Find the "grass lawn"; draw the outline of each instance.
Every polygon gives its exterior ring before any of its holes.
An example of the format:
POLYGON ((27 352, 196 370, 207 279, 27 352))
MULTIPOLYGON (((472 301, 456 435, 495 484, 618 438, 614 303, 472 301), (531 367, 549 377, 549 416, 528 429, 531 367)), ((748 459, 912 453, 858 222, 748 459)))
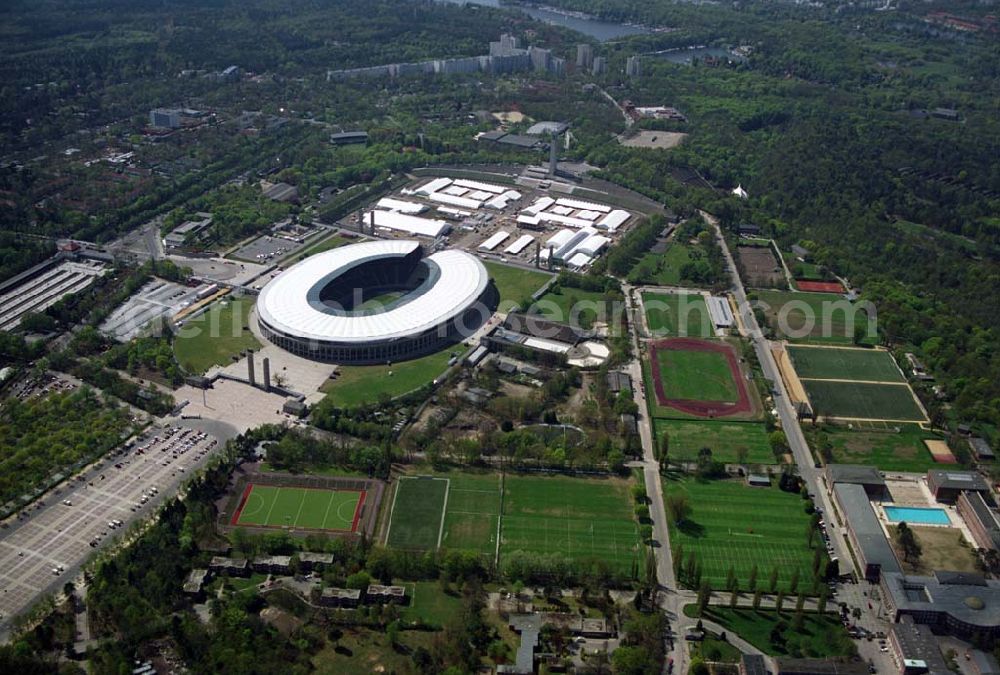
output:
POLYGON ((941 439, 937 435, 923 430, 915 424, 899 424, 900 433, 890 431, 848 430, 838 427, 825 427, 826 435, 832 446, 833 462, 838 463, 873 465, 884 471, 902 471, 923 473, 928 469, 938 466, 924 444, 925 439, 941 439))
POLYGON ((715 331, 703 296, 699 294, 675 294, 646 292, 641 295, 648 328, 653 335, 660 337, 715 337, 715 331))
POLYGON ((532 294, 544 285, 551 275, 544 272, 506 265, 490 261, 482 261, 499 292, 501 303, 519 303, 530 298, 532 294))
POLYGON ((237 524, 242 526, 285 527, 320 530, 352 531, 356 512, 361 496, 361 492, 292 487, 279 487, 253 484, 237 519, 237 524))
POLYGON ((738 392, 736 384, 733 380, 728 361, 723 354, 716 352, 702 352, 662 349, 656 352, 660 371, 664 386, 664 393, 668 399, 675 399, 734 402, 738 400, 738 392))
POLYGON ((905 382, 905 378, 897 367, 892 355, 887 351, 868 349, 832 348, 789 346, 787 349, 799 378, 863 380, 870 381, 905 382))
MULTIPOLYGON (((708 613, 708 618, 743 638, 762 651, 772 656, 785 656, 809 658, 849 657, 856 654, 856 648, 836 614, 824 614, 806 613, 802 631, 796 632, 793 627, 795 612, 756 611, 752 609, 733 609, 726 607, 710 607, 708 613), (771 642, 772 630, 780 624, 784 624, 780 642, 771 642)), ((685 614, 689 614, 692 605, 685 606, 685 614)))
POLYGON ((400 636, 400 648, 394 650, 384 632, 353 626, 338 627, 341 637, 334 643, 329 643, 312 657, 312 664, 319 675, 370 675, 374 673, 404 673, 413 671, 413 662, 410 654, 418 647, 431 648, 436 636, 435 632, 423 631, 401 631, 400 636))
POLYGON ((413 621, 417 620, 437 626, 442 626, 459 611, 462 603, 460 594, 455 590, 455 595, 446 594, 437 581, 425 581, 405 584, 410 602, 401 612, 401 618, 405 621, 413 621))
POLYGON ((742 654, 739 649, 727 642, 722 641, 718 639, 707 638, 700 642, 695 642, 691 643, 691 657, 700 657, 706 661, 726 663, 739 663, 742 654))
POLYGON ((902 420, 900 421, 924 421, 925 417, 915 400, 912 392, 907 384, 877 384, 803 379, 802 383, 808 394, 816 415, 846 418, 902 420))
POLYGON ((667 286, 694 285, 701 285, 683 281, 681 275, 681 269, 687 263, 693 260, 691 246, 673 241, 664 254, 647 253, 636 265, 653 266, 658 271, 642 280, 644 283, 667 286))
MULTIPOLYGON (((783 492, 777 488, 777 480, 772 488, 752 488, 737 480, 705 481, 672 478, 664 481, 665 494, 687 493, 692 510, 685 522, 670 525, 671 546, 675 556, 682 547, 685 561, 692 552, 702 567, 703 579, 707 579, 714 589, 724 589, 728 572, 732 566, 741 589, 747 589, 752 568, 756 565, 758 569, 757 585, 767 590, 772 569, 778 570, 778 588, 789 589, 793 570, 799 570, 799 590, 810 590, 814 552, 808 547, 806 533, 810 518, 804 511, 805 502, 799 495, 783 492)), ((816 535, 813 546, 821 546, 821 537, 816 535)))
POLYGON ((549 291, 539 298, 533 306, 532 310, 547 319, 554 321, 584 328, 589 328, 599 315, 606 315, 604 293, 590 291, 574 288, 561 288, 556 292, 549 291))
POLYGON ((397 480, 392 506, 390 526, 386 545, 398 548, 417 550, 431 550, 436 548, 439 540, 448 488, 448 480, 425 477, 405 478, 397 480))
POLYGON ((737 449, 744 446, 747 450, 746 462, 752 464, 772 464, 776 463, 764 425, 757 422, 734 422, 713 420, 693 421, 655 418, 653 422, 656 439, 659 444, 664 433, 668 434, 669 444, 669 456, 672 461, 695 461, 699 450, 704 447, 710 448, 716 461, 734 463, 738 461, 737 449))
POLYGON ((179 364, 189 373, 202 374, 215 365, 228 365, 234 356, 247 349, 260 347, 260 343, 247 327, 249 316, 254 304, 254 298, 222 299, 214 303, 203 313, 196 317, 186 320, 174 338, 174 353, 179 364))
MULTIPOLYGON (((849 313, 853 324, 867 328, 868 316, 857 304, 850 304, 842 296, 835 294, 774 291, 756 291, 758 301, 775 333, 793 341, 835 344, 853 344, 854 330, 847 320, 849 313), (778 317, 784 317, 784 326, 779 325, 778 317)), ((876 344, 877 336, 865 336, 862 344, 876 344)))
POLYGON ((920 558, 905 562, 902 550, 897 544, 895 534, 896 526, 890 526, 893 536, 890 541, 905 572, 909 574, 930 575, 936 570, 946 570, 964 572, 980 572, 977 563, 977 558, 962 535, 959 529, 950 527, 938 527, 909 525, 922 549, 920 558))
POLYGON ((620 574, 629 574, 634 560, 641 554, 638 534, 633 515, 627 480, 577 478, 561 476, 508 476, 505 480, 502 526, 501 558, 516 550, 545 554, 557 554, 573 559, 598 558, 620 574))
POLYGON ((357 240, 353 240, 338 234, 332 234, 290 257, 297 262, 318 253, 338 247, 357 240))
POLYGON ((390 365, 344 366, 339 368, 337 377, 326 382, 321 388, 334 405, 341 407, 353 407, 367 403, 376 403, 383 394, 392 397, 400 396, 429 383, 447 370, 449 361, 453 354, 461 358, 467 350, 465 346, 456 344, 434 354, 390 365))

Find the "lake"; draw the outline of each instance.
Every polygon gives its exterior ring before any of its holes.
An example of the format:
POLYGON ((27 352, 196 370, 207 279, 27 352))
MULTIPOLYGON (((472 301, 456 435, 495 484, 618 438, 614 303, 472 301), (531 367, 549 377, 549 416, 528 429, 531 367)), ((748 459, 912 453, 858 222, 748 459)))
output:
POLYGON ((712 57, 726 59, 736 62, 744 62, 747 58, 732 53, 727 49, 715 47, 704 47, 701 46, 693 48, 683 48, 660 52, 655 52, 655 56, 676 64, 685 65, 691 65, 694 59, 703 59, 707 57, 712 57))
POLYGON ((538 20, 554 25, 558 25, 578 32, 603 42, 633 35, 647 34, 653 32, 646 27, 609 22, 594 18, 587 18, 581 15, 569 15, 557 10, 517 5, 503 4, 498 0, 438 0, 455 4, 471 4, 492 7, 518 10, 538 20))

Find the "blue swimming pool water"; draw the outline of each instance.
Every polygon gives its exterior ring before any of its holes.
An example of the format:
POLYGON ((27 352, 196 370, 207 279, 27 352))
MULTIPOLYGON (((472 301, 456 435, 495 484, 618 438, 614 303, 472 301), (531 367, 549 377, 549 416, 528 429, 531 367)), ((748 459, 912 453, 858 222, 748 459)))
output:
POLYGON ((904 521, 909 524, 951 525, 950 520, 947 514, 943 509, 936 508, 903 507, 887 506, 883 508, 889 520, 893 522, 899 522, 904 521))

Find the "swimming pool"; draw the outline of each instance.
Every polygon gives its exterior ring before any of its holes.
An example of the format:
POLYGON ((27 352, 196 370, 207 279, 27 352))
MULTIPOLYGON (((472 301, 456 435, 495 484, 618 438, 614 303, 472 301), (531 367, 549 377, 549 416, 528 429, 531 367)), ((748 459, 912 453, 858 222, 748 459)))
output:
POLYGON ((950 520, 945 510, 938 508, 904 507, 890 506, 885 506, 884 510, 888 519, 893 522, 904 522, 911 524, 950 525, 950 520))

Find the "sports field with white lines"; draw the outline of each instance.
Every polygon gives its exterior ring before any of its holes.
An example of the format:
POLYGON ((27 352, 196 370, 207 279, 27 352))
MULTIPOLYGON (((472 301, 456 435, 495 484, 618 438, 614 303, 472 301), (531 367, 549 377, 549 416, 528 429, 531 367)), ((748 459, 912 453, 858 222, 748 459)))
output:
POLYGON ((244 493, 242 501, 233 519, 233 524, 239 526, 267 527, 310 530, 351 531, 355 529, 365 493, 361 491, 305 488, 299 487, 281 487, 257 484, 250 484, 244 493))

